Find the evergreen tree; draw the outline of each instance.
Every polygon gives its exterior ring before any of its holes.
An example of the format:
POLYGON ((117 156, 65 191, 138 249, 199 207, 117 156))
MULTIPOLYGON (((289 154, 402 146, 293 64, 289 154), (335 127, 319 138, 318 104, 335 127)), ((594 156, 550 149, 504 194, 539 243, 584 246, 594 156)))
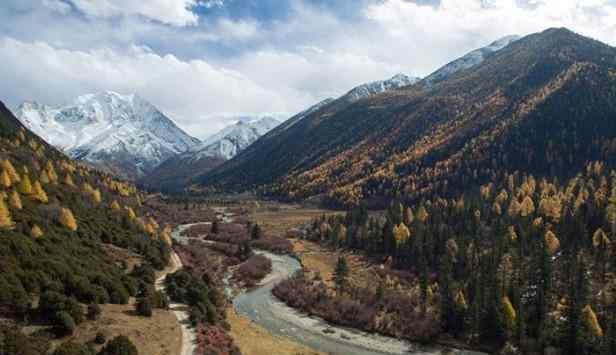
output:
POLYGON ((334 279, 336 287, 338 292, 343 292, 346 286, 348 274, 349 274, 349 269, 346 258, 342 256, 339 256, 336 265, 334 273, 334 279))

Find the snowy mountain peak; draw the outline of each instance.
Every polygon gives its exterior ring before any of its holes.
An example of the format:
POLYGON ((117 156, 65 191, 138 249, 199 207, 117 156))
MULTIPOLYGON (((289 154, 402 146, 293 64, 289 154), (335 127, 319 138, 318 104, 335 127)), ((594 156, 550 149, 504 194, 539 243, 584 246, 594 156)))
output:
POLYGON ((216 157, 228 160, 247 147, 263 135, 280 124, 280 121, 268 116, 256 119, 241 119, 236 123, 226 127, 217 133, 209 137, 193 148, 187 155, 192 155, 192 159, 196 160, 206 158, 216 157))
POLYGON ((100 93, 81 95, 68 104, 59 106, 42 105, 35 102, 25 102, 17 108, 16 115, 23 124, 49 143, 61 149, 74 158, 111 166, 121 165, 129 176, 138 176, 151 169, 172 155, 187 151, 197 144, 198 140, 188 135, 153 105, 135 94, 125 95, 110 91, 100 93))
POLYGON ((510 44, 520 39, 522 37, 515 35, 510 35, 499 39, 491 43, 487 46, 474 50, 459 58, 447 64, 425 78, 422 83, 428 87, 437 82, 442 81, 453 74, 459 71, 471 68, 483 62, 486 56, 490 54, 501 50, 510 44))
POLYGON ((403 74, 398 74, 389 79, 385 80, 376 81, 358 86, 349 91, 344 97, 347 101, 352 102, 359 100, 366 97, 397 89, 402 87, 411 85, 419 81, 421 79, 403 74))

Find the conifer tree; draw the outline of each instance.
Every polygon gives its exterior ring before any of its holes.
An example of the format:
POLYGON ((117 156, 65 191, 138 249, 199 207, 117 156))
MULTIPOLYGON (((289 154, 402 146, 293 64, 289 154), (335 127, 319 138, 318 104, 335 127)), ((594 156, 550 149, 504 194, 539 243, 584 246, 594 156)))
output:
POLYGON ((32 190, 32 194, 31 196, 33 199, 42 203, 48 203, 48 197, 46 193, 39 182, 37 181, 36 181, 32 190))
POLYGON ((60 219, 60 223, 65 227, 71 231, 75 232, 78 228, 77 222, 71 210, 67 208, 62 208, 61 210, 60 219))
POLYGON ((64 184, 69 185, 67 186, 75 187, 75 184, 69 172, 65 176, 64 180, 64 184))
POLYGON ((11 208, 18 210, 21 210, 23 207, 21 199, 19 193, 15 190, 14 190, 10 193, 9 198, 11 208))
POLYGON ((37 225, 33 225, 33 226, 31 229, 30 234, 33 238, 37 239, 42 237, 44 234, 41 228, 37 225))
POLYGON ((9 210, 5 203, 4 198, 0 198, 0 229, 12 229, 15 227, 15 223, 13 221, 9 210))
POLYGON ((119 204, 115 199, 111 204, 110 206, 113 211, 119 211, 121 208, 119 204))
POLYGON ((22 177, 21 182, 19 190, 21 194, 26 195, 31 195, 33 192, 32 188, 32 184, 28 175, 24 173, 23 179, 22 177))
POLYGON ((338 292, 342 292, 346 286, 348 274, 349 274, 349 270, 347 262, 345 257, 339 255, 336 265, 334 273, 334 279, 336 287, 338 292))
POLYGON ((9 188, 12 186, 12 182, 10 177, 6 170, 2 170, 2 171, 0 174, 0 186, 5 188, 9 188))
POLYGON ((16 170, 10 161, 11 160, 5 159, 2 163, 3 170, 5 170, 9 176, 11 180, 12 184, 19 183, 21 180, 16 170))

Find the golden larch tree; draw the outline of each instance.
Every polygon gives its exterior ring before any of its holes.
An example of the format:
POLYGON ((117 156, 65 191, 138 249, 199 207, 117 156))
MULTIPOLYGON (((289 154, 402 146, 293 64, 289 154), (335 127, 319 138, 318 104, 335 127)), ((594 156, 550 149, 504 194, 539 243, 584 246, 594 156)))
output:
POLYGON ((31 180, 27 174, 24 174, 23 179, 22 177, 19 189, 20 193, 24 195, 31 195, 33 192, 31 180))
POLYGON ((67 208, 62 208, 61 211, 59 220, 61 225, 62 225, 71 231, 75 232, 78 228, 77 222, 71 210, 67 208))
POLYGON ((15 223, 13 221, 9 210, 4 200, 4 198, 0 198, 0 229, 12 229, 15 227, 15 223))
POLYGON ((33 238, 37 239, 42 237, 44 234, 42 230, 39 226, 35 224, 31 229, 30 234, 33 238))
POLYGON ((16 210, 20 210, 24 207, 23 206, 19 193, 15 190, 14 190, 10 193, 9 198, 10 207, 16 210))
POLYGON ((603 337, 603 330, 594 311, 589 304, 583 309, 582 313, 587 326, 595 336, 599 337, 603 337))
POLYGON ((527 217, 533 214, 535 210, 535 206, 533 201, 531 197, 530 196, 526 196, 523 200, 520 206, 520 215, 523 217, 527 217))
POLYGON ((504 296, 502 301, 503 305, 506 322, 507 326, 509 329, 513 329, 516 323, 516 318, 517 316, 516 311, 514 307, 510 300, 507 296, 504 296))
POLYGON ((119 211, 121 208, 119 204, 115 199, 111 204, 110 206, 113 211, 119 211))
POLYGON ((75 187, 75 184, 69 172, 65 175, 64 182, 63 180, 64 184, 65 184, 72 187, 75 187))
POLYGON ((35 200, 42 203, 48 203, 48 198, 47 194, 38 180, 34 184, 31 197, 35 200))
POLYGON ((42 184, 49 184, 50 182, 49 176, 45 170, 43 170, 40 175, 39 180, 42 184))
POLYGON ((6 170, 2 170, 2 171, 0 174, 0 187, 9 188, 12 186, 12 181, 9 175, 6 170))
POLYGON ((5 159, 2 163, 3 170, 5 170, 8 174, 13 184, 20 182, 20 177, 16 171, 16 170, 10 161, 11 160, 5 159))
POLYGON ((550 255, 554 255, 556 252, 560 247, 560 242, 556 235, 551 231, 549 230, 545 233, 544 237, 547 249, 550 255))

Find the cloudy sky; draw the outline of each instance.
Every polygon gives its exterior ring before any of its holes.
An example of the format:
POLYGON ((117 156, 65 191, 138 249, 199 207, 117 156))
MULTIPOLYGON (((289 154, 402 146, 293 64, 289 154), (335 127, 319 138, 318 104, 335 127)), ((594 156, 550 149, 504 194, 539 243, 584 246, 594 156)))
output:
POLYGON ((390 77, 400 72, 423 77, 447 62, 505 35, 537 32, 549 27, 567 27, 582 34, 616 45, 616 0, 256 0, 0 0, 0 99, 13 107, 26 99, 54 105, 69 102, 78 95, 106 90, 139 94, 160 108, 191 134, 201 138, 219 129, 239 116, 273 114, 284 116, 297 112, 327 97, 336 96, 361 83, 390 77))

